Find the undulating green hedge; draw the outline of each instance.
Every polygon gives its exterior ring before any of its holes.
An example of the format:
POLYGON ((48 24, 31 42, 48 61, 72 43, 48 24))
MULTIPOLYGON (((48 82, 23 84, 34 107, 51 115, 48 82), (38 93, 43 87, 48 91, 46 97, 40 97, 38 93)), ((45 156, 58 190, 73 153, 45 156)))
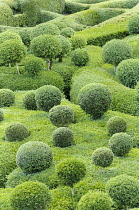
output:
POLYGON ((66 1, 65 6, 64 12, 67 14, 68 12, 68 14, 72 14, 83 10, 89 9, 90 6, 88 5, 83 4, 69 1, 66 1))
POLYGON ((62 15, 57 13, 45 10, 40 10, 40 15, 39 13, 40 17, 39 16, 40 20, 39 18, 40 23, 41 23, 49 21, 58 17, 61 17, 62 15))

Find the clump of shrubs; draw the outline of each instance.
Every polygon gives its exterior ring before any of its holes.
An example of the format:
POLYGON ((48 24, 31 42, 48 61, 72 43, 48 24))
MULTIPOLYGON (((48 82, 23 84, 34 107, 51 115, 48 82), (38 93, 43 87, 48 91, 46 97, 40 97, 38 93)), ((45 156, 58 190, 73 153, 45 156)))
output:
POLYGON ((114 154, 114 155, 119 156, 124 156, 132 149, 133 145, 133 141, 131 136, 126 133, 122 132, 121 133, 117 133, 113 134, 111 138, 109 140, 109 145, 114 154))
POLYGON ((49 111, 52 107, 60 104, 61 100, 61 92, 57 87, 50 85, 45 85, 39 88, 35 91, 35 97, 37 108, 43 111, 49 111))
POLYGON ((4 118, 4 113, 2 109, 0 109, 0 120, 1 122, 4 118))
POLYGON ((136 16, 131 17, 128 23, 128 29, 130 34, 138 34, 139 32, 139 15, 134 15, 136 16))
POLYGON ((46 169, 47 168, 49 168, 52 162, 53 158, 52 152, 50 147, 46 144, 42 142, 36 141, 30 141, 20 146, 17 152, 16 157, 16 162, 17 166, 23 170, 24 172, 28 174, 33 173, 39 172, 46 169))
POLYGON ((108 133, 111 135, 115 134, 116 133, 125 132, 127 128, 127 124, 124 118, 119 116, 113 116, 115 117, 111 117, 107 122, 107 125, 106 125, 108 133))
POLYGON ((4 107, 4 106, 8 107, 12 105, 15 101, 15 96, 13 91, 9 89, 0 89, 0 107, 4 107))
POLYGON ((27 181, 29 182, 25 182, 15 187, 10 196, 10 202, 12 209, 17 210, 22 209, 37 210, 39 209, 43 210, 47 209, 49 205, 51 200, 51 196, 48 188, 45 184, 35 181, 27 181))
POLYGON ((58 128, 53 132, 52 136, 53 140, 53 144, 56 146, 61 147, 67 147, 72 145, 73 143, 74 138, 73 133, 69 128, 65 127, 60 127, 58 128))
POLYGON ((73 30, 71 27, 66 27, 62 29, 60 34, 64 36, 69 38, 73 35, 75 34, 74 28, 73 30))
POLYGON ((35 92, 34 91, 30 91, 26 93, 23 98, 23 103, 24 107, 28 110, 37 110, 37 107, 35 97, 35 92))
POLYGON ((52 124, 58 127, 65 127, 72 123, 74 120, 74 113, 73 109, 65 105, 57 105, 50 109, 49 114, 49 118, 52 124))
POLYGON ((77 36, 72 36, 70 40, 72 48, 72 50, 74 50, 78 48, 83 48, 87 45, 87 41, 86 40, 83 36, 79 35, 75 35, 77 36))
POLYGON ((73 51, 71 57, 71 61, 77 66, 82 67, 80 66, 85 66, 89 60, 89 56, 87 51, 83 49, 78 49, 80 48, 77 49, 73 51))
POLYGON ((17 141, 21 141, 29 136, 29 132, 25 125, 21 123, 18 122, 14 122, 5 129, 5 140, 10 142, 17 141))

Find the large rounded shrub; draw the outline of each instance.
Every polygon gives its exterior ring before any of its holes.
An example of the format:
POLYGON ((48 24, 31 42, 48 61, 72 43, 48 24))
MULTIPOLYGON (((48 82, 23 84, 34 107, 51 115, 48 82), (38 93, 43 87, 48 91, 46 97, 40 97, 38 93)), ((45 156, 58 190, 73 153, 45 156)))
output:
POLYGON ((0 107, 8 106, 6 107, 8 107, 12 105, 15 101, 15 96, 13 91, 9 89, 0 89, 0 107))
POLYGON ((51 196, 48 187, 44 184, 39 182, 27 181, 29 182, 25 182, 15 187, 10 196, 10 202, 12 209, 17 210, 24 210, 22 209, 31 210, 46 210, 49 205, 51 200, 51 196))
POLYGON ((14 122, 5 129, 5 140, 8 141, 12 142, 15 141, 21 141, 29 136, 29 132, 25 125, 22 125, 24 124, 18 122, 14 122))
POLYGON ((68 158, 60 162, 57 166, 57 174, 60 180, 66 185, 73 187, 73 184, 78 182, 79 181, 85 176, 86 172, 86 168, 83 162, 80 160, 73 158, 68 158))
POLYGON ((132 57, 132 50, 131 48, 125 41, 117 39, 115 39, 108 41, 103 47, 102 54, 104 62, 111 64, 115 66, 116 66, 123 60, 128 59, 132 57))
POLYGON ((73 109, 65 105, 57 105, 50 109, 49 114, 49 118, 53 125, 57 126, 58 127, 63 127, 67 126, 73 122, 74 120, 74 113, 73 109))
POLYGON ((2 109, 0 109, 0 120, 1 122, 4 118, 4 113, 2 109))
POLYGON ((60 34, 64 36, 69 38, 73 35, 75 34, 74 28, 73 30, 71 27, 66 27, 62 29, 60 34))
POLYGON ((95 165, 99 166, 104 168, 110 166, 113 160, 114 155, 112 151, 109 149, 105 147, 99 147, 101 148, 97 148, 93 153, 92 160, 95 165))
POLYGON ((36 141, 30 141, 20 146, 17 152, 16 159, 17 166, 22 169, 25 173, 32 173, 39 172, 47 168, 49 168, 52 162, 53 158, 52 152, 49 146, 46 144, 42 142, 36 141))
POLYGON ((97 191, 95 192, 91 191, 86 194, 82 196, 77 206, 78 208, 78 210, 105 210, 103 209, 107 210, 111 210, 112 202, 110 197, 106 193, 97 191))
POLYGON ((128 29, 130 34, 138 34, 139 32, 139 15, 136 15, 132 17, 129 19, 128 25, 128 29))
POLYGON ((115 134, 116 133, 125 132, 127 127, 127 124, 124 118, 119 116, 115 116, 113 117, 112 117, 108 120, 106 125, 108 133, 111 135, 115 134))
POLYGON ((119 79, 123 84, 124 85, 131 88, 134 88, 139 80, 139 59, 129 59, 121 61, 117 67, 116 74, 119 79))
POLYGON ((139 184, 137 180, 136 181, 133 177, 123 174, 125 175, 120 175, 110 179, 106 184, 106 189, 108 192, 110 196, 118 207, 123 208, 124 206, 124 208, 128 206, 133 206, 138 202, 139 196, 139 184))
POLYGON ((23 104, 26 109, 31 110, 36 110, 37 108, 35 97, 35 92, 34 91, 30 91, 26 93, 23 98, 23 104))
POLYGON ((77 66, 85 66, 89 60, 89 56, 87 51, 83 49, 77 49, 73 51, 71 57, 71 61, 77 66))
POLYGON ((125 155, 132 149, 133 145, 133 141, 131 136, 126 133, 120 132, 122 133, 116 133, 112 135, 112 136, 109 140, 109 145, 111 149, 116 156, 123 156, 125 155))
POLYGON ((52 136, 53 140, 53 144, 56 146, 61 147, 67 147, 72 145, 73 143, 74 138, 73 133, 69 128, 65 127, 60 127, 58 128, 53 132, 52 136))
POLYGON ((94 119, 97 119, 101 117, 108 109, 111 103, 111 94, 109 90, 108 90, 106 86, 98 83, 92 83, 85 85, 80 91, 78 97, 78 101, 81 108, 88 114, 92 115, 94 119))
POLYGON ((75 35, 77 36, 72 36, 70 40, 72 48, 72 50, 74 50, 78 48, 83 48, 87 45, 87 41, 86 40, 83 36, 79 35, 75 35))
POLYGON ((0 25, 8 25, 6 26, 12 25, 13 15, 12 8, 11 10, 10 6, 7 6, 9 5, 1 1, 0 4, 0 25))
POLYGON ((36 90, 35 95, 36 102, 38 109, 45 111, 49 111, 53 106, 60 104, 61 100, 61 92, 57 87, 50 85, 46 85, 41 87, 36 90))
POLYGON ((12 40, 14 39, 15 40, 21 41, 21 38, 19 34, 8 30, 5 31, 1 33, 0 34, 0 44, 1 44, 5 41, 13 39, 12 40))

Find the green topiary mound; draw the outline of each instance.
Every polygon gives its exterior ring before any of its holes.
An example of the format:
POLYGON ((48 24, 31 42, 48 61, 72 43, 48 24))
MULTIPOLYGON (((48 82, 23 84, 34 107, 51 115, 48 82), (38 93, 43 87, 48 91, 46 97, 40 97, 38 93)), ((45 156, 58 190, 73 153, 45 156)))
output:
POLYGON ((61 128, 57 128, 53 133, 52 136, 54 145, 60 147, 67 147, 72 145, 73 143, 74 138, 73 135, 72 131, 68 128, 66 127, 59 127, 61 128))
POLYGON ((76 36, 71 37, 70 42, 71 42, 72 50, 74 50, 78 48, 84 48, 87 44, 87 42, 84 37, 80 35, 76 35, 76 36))
POLYGON ((73 109, 65 105, 56 105, 58 106, 54 106, 51 110, 50 108, 49 114, 49 118, 53 125, 57 126, 58 127, 63 127, 67 126, 73 122, 74 120, 74 113, 73 109))
POLYGON ((13 18, 13 14, 12 9, 8 6, 9 5, 1 1, 0 4, 0 25, 8 25, 6 26, 12 25, 13 18))
POLYGON ((29 132, 25 125, 21 124, 23 123, 16 122, 14 123, 13 123, 6 128, 5 131, 5 140, 8 141, 12 142, 15 141, 21 141, 29 136, 29 132))
POLYGON ((78 97, 79 104, 82 109, 88 114, 92 115, 93 117, 93 119, 97 119, 101 117, 108 109, 111 103, 111 94, 109 90, 108 90, 106 86, 98 83, 92 83, 84 86, 80 91, 78 97))
POLYGON ((35 97, 35 92, 34 91, 30 91, 26 93, 23 98, 23 104, 26 109, 31 110, 36 110, 37 108, 35 97))
POLYGON ((49 168, 52 162, 53 158, 52 152, 49 146, 46 144, 42 142, 36 141, 31 141, 26 143, 22 145, 21 145, 17 152, 16 159, 17 166, 22 169, 25 173, 32 173, 39 172, 47 168, 49 168))
POLYGON ((73 35, 75 34, 74 28, 73 30, 71 27, 66 27, 62 29, 60 34, 64 36, 69 38, 73 35))
POLYGON ((0 34, 0 43, 1 45, 4 41, 11 40, 12 39, 21 41, 21 38, 19 34, 8 30, 5 31, 1 33, 0 34))
POLYGON ((128 29, 130 34, 138 34, 139 32, 139 15, 134 15, 136 16, 131 17, 128 23, 128 29))
POLYGON ((112 135, 116 133, 125 132, 127 127, 127 124, 124 118, 123 117, 115 116, 113 117, 112 117, 107 121, 107 125, 105 126, 107 126, 107 130, 110 135, 112 135))
POLYGON ((97 191, 95 192, 91 191, 86 194, 82 196, 77 206, 78 208, 78 210, 105 210, 103 209, 107 210, 111 210, 112 202, 110 198, 106 193, 97 191))
POLYGON ((71 61, 77 66, 85 66, 89 60, 89 56, 87 51, 83 49, 77 49, 73 51, 71 57, 71 61))
POLYGON ((6 107, 8 107, 12 105, 15 101, 15 96, 13 91, 9 89, 0 89, 0 107, 8 106, 6 107))
POLYGON ((15 187, 10 196, 10 202, 12 209, 17 210, 25 209, 28 210, 46 210, 49 205, 51 200, 51 196, 48 187, 44 184, 39 182, 27 181, 29 182, 25 182, 15 187))
POLYGON ((99 166, 104 168, 110 166, 113 160, 114 155, 112 151, 109 149, 105 147, 99 147, 101 148, 97 148, 93 153, 92 160, 95 165, 99 166))
POLYGON ((111 138, 109 140, 109 145, 111 149, 116 156, 123 156, 125 155, 132 149, 133 145, 133 141, 131 136, 126 133, 124 133, 120 132, 122 133, 117 133, 113 134, 111 138))
POLYGON ((38 109, 45 111, 49 111, 53 106, 60 104, 61 100, 61 94, 60 90, 56 87, 51 85, 46 85, 41 87, 36 90, 35 95, 36 102, 38 109))
POLYGON ((4 118, 4 113, 2 109, 0 109, 0 120, 1 122, 4 118))

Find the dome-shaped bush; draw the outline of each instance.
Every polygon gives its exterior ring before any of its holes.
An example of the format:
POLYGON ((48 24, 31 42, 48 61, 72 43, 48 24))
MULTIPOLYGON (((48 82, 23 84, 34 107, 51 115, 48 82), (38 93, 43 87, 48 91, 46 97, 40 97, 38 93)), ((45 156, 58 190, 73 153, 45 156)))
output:
POLYGON ((52 136, 54 145, 60 147, 67 147, 72 145, 73 143, 74 138, 73 135, 72 131, 68 128, 66 127, 59 127, 61 128, 57 128, 53 133, 52 136))
POLYGON ((49 146, 46 144, 42 142, 36 141, 30 141, 20 146, 17 152, 16 159, 17 166, 22 169, 25 173, 32 173, 39 172, 47 168, 49 168, 52 162, 53 158, 52 152, 49 146))
POLYGON ((113 200, 117 206, 123 209, 128 206, 133 206, 138 202, 139 196, 139 185, 138 181, 133 178, 133 177, 123 174, 110 179, 106 184, 106 189, 108 192, 110 196, 113 200))
POLYGON ((1 1, 0 4, 0 25, 8 25, 6 26, 12 25, 13 15, 12 9, 8 6, 9 5, 1 1))
POLYGON ((85 66, 89 60, 89 56, 87 51, 83 49, 77 49, 73 51, 71 57, 71 61, 77 66, 85 66))
POLYGON ((67 126, 73 122, 74 120, 74 113, 73 109, 65 105, 57 105, 50 109, 49 114, 49 118, 52 124, 58 127, 63 127, 67 126))
POLYGON ((34 91, 30 91, 26 93, 23 98, 23 104, 26 109, 31 110, 36 110, 37 108, 35 97, 35 92, 34 91))
POLYGON ((134 88, 139 80, 139 59, 126 59, 128 60, 123 60, 117 67, 116 74, 119 79, 123 84, 124 85, 131 88, 134 88))
POLYGON ((5 31, 1 33, 0 34, 0 44, 1 44, 5 41, 13 39, 12 40, 14 39, 15 41, 15 39, 21 41, 21 38, 19 34, 8 30, 5 31))
POLYGON ((66 27, 62 29, 60 34, 66 37, 70 37, 69 38, 73 35, 75 34, 74 28, 73 30, 71 27, 66 27))
POLYGON ((41 87, 36 90, 35 95, 36 102, 38 109, 45 111, 49 111, 53 106, 58 105, 60 104, 61 100, 61 92, 57 87, 50 85, 45 85, 41 87))
POLYGON ((136 15, 132 17, 129 19, 128 25, 128 29, 130 34, 139 34, 139 15, 136 15))
POLYGON ((31 36, 31 30, 33 29, 26 27, 28 28, 24 28, 20 30, 19 29, 19 34, 21 38, 23 43, 27 46, 31 45, 30 44, 31 39, 30 34, 31 36))
POLYGON ((78 35, 71 37, 71 39, 70 40, 73 51, 74 50, 78 48, 84 48, 87 44, 87 42, 85 38, 84 37, 80 35, 78 35))
POLYGON ((106 193, 97 191, 95 192, 91 191, 86 194, 82 196, 77 206, 78 208, 78 210, 105 210, 103 209, 107 210, 111 210, 112 202, 110 197, 106 193))
POLYGON ((127 127, 127 124, 124 118, 119 116, 113 116, 115 117, 111 117, 107 122, 107 126, 106 124, 107 128, 107 130, 110 135, 112 135, 116 133, 125 132, 127 127))
POLYGON ((45 184, 35 181, 36 182, 30 181, 26 182, 25 182, 15 187, 10 196, 10 202, 12 209, 16 210, 20 210, 24 209, 29 210, 46 210, 49 205, 51 200, 51 196, 48 188, 45 184))
POLYGON ((109 145, 111 149, 116 156, 124 156, 126 154, 132 149, 133 145, 133 141, 131 136, 126 133, 124 133, 120 132, 122 133, 117 133, 113 134, 111 138, 109 140, 109 145))
POLYGON ((12 142, 15 141, 22 141, 23 139, 28 137, 29 136, 29 132, 25 125, 21 124, 23 123, 16 122, 14 123, 13 123, 6 128, 5 131, 5 140, 8 141, 12 142))
POLYGON ((114 155, 112 151, 109 149, 105 147, 99 147, 101 148, 97 148, 93 153, 92 160, 95 165, 99 166, 104 168, 110 166, 113 160, 114 155))
POLYGON ((109 90, 108 90, 106 86, 98 83, 92 83, 85 85, 80 91, 78 97, 78 101, 81 108, 88 114, 92 115, 93 117, 93 119, 97 119, 101 117, 108 109, 111 103, 111 94, 109 90))
POLYGON ((0 109, 0 120, 1 122, 4 118, 4 113, 2 109, 0 109))
POLYGON ((29 75, 33 77, 39 74, 37 73, 40 72, 42 70, 44 70, 44 64, 43 59, 33 56, 31 56, 25 59, 25 66, 24 64, 25 69, 28 73, 29 75))
POLYGON ((12 105, 15 101, 15 96, 13 91, 9 89, 0 89, 0 107, 8 106, 6 107, 8 107, 12 105))

